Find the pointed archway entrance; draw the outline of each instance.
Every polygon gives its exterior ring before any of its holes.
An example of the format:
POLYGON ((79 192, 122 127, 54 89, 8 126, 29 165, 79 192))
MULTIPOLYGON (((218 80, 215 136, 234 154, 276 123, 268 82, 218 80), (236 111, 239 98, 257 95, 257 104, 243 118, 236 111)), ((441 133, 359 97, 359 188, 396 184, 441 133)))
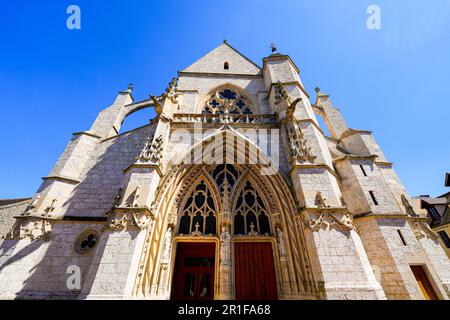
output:
MULTIPOLYGON (((136 295, 153 298, 194 299, 315 299, 317 292, 312 275, 302 227, 295 215, 297 207, 286 179, 281 172, 266 170, 273 163, 262 153, 258 153, 268 165, 236 162, 232 163, 212 164, 186 160, 169 166, 158 187, 154 202, 154 210, 157 214, 153 229, 146 239, 135 287, 136 295), (199 256, 193 255, 193 246, 214 242, 214 251, 202 246, 199 256), (200 264, 202 260, 213 257, 214 263, 200 264), (207 281, 201 274, 205 273, 213 275, 207 281), (186 246, 180 243, 193 243, 186 246)), ((251 142, 230 129, 217 132, 216 135, 231 135, 235 143, 235 149, 245 150, 251 142)), ((193 146, 182 158, 196 157, 193 146)), ((256 145, 246 157, 255 156, 256 145)), ((199 144, 205 143, 205 148, 210 145, 202 140, 199 144)))

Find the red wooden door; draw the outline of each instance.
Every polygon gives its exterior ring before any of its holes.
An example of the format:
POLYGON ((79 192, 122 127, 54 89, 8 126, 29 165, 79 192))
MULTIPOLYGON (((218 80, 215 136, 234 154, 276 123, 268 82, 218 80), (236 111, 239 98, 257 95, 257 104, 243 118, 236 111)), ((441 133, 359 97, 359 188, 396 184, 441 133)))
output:
POLYGON ((172 288, 172 298, 176 300, 209 300, 214 298, 214 274, 215 252, 215 243, 205 243, 183 242, 177 244, 176 262, 172 288))
POLYGON ((235 245, 235 295, 237 300, 277 300, 277 295, 276 279, 273 256, 272 244, 269 242, 237 242, 235 245))

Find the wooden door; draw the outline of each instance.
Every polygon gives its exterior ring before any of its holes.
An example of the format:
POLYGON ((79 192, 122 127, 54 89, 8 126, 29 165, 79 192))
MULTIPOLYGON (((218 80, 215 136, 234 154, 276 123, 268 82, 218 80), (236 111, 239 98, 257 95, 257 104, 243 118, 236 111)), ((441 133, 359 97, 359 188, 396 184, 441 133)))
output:
POLYGON ((237 300, 277 300, 277 292, 275 271, 272 246, 271 242, 237 242, 235 245, 235 295, 237 300))
POLYGON ((429 280, 423 267, 421 266, 411 266, 412 271, 424 296, 426 300, 439 300, 429 280))
POLYGON ((172 299, 179 300, 207 300, 214 299, 214 282, 215 248, 215 243, 210 243, 182 242, 177 244, 176 262, 173 279, 172 290, 172 299))

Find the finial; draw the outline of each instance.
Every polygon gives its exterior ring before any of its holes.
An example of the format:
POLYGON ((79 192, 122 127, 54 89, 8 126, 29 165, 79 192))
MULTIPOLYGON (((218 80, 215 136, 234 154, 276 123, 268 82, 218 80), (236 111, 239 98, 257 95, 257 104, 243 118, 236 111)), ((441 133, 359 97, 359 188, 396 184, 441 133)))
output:
POLYGON ((317 88, 316 86, 315 91, 317 94, 320 92, 320 88, 318 87, 317 88))
POLYGON ((270 47, 273 54, 274 53, 278 50, 277 49, 276 44, 275 43, 271 43, 270 47))
POLYGON ((225 38, 223 41, 224 44, 227 44, 228 42, 225 38))
POLYGON ((133 89, 133 85, 131 82, 128 87, 128 91, 131 92, 133 89))

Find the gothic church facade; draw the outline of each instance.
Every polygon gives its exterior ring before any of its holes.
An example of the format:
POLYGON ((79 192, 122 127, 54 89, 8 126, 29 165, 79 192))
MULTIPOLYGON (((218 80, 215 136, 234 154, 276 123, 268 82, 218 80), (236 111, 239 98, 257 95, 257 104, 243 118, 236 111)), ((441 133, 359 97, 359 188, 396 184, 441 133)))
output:
POLYGON ((134 101, 131 88, 119 93, 112 105, 101 111, 89 130, 76 133, 24 212, 15 217, 15 224, 0 246, 0 298, 72 299, 446 299, 450 296, 450 262, 424 217, 413 211, 407 192, 370 131, 351 129, 326 94, 317 89, 314 101, 303 86, 298 69, 289 56, 274 52, 265 58, 261 68, 225 42, 177 75, 163 94, 141 101, 134 101), (129 114, 144 108, 154 108, 157 116, 147 125, 119 134, 122 122, 129 114), (318 116, 323 119, 331 136, 326 136, 318 121, 318 116))

